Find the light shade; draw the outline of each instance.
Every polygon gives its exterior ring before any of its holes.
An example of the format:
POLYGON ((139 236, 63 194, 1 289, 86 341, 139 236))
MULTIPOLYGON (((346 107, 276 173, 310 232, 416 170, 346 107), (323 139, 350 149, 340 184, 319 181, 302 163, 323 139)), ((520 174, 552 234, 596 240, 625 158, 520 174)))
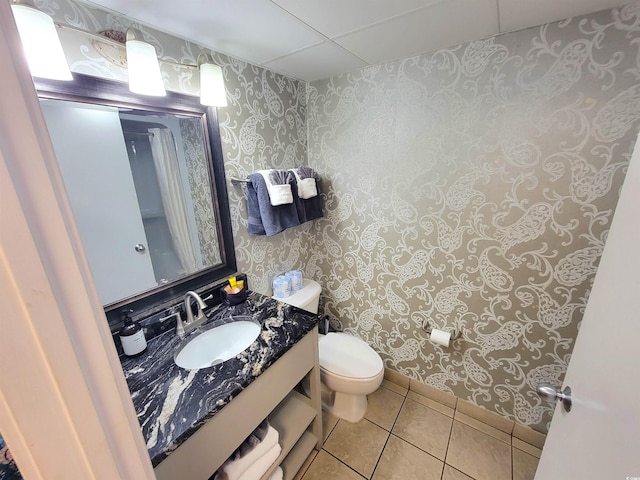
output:
POLYGON ((159 62, 157 56, 155 48, 151 45, 138 39, 129 39, 129 32, 127 32, 126 51, 129 82, 129 88, 131 92, 143 95, 158 96, 165 96, 166 94, 160 70, 159 62))
POLYGON ((221 67, 212 63, 203 63, 199 65, 200 75, 200 100, 201 104, 209 106, 227 106, 227 100, 222 71, 221 67))
POLYGON ((13 13, 30 70, 32 76, 68 81, 73 79, 55 26, 52 18, 43 12, 25 5, 15 4, 12 8, 13 13))

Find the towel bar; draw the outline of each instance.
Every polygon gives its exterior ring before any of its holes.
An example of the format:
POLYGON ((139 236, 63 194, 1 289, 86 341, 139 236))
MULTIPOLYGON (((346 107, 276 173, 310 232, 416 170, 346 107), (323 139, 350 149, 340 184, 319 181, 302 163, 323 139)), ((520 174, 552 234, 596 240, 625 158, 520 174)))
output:
POLYGON ((236 185, 242 183, 250 183, 252 182, 248 179, 243 179, 232 177, 228 178, 230 179, 231 184, 236 185))

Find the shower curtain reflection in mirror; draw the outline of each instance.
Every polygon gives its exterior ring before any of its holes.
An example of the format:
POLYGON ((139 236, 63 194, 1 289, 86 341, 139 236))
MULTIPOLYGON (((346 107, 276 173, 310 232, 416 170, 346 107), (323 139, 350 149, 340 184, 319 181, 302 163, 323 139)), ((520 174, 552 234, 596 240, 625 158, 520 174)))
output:
POLYGON ((149 130, 152 156, 160 189, 160 193, 174 249, 180 262, 182 269, 181 273, 188 274, 196 271, 198 267, 194 248, 191 242, 191 235, 188 222, 184 191, 182 187, 178 161, 174 139, 170 129, 165 129, 154 128, 149 130))

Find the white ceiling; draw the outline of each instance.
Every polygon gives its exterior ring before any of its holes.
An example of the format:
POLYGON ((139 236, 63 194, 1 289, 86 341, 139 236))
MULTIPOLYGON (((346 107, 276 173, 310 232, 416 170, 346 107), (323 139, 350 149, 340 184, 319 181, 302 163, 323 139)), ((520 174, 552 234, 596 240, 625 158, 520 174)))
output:
POLYGON ((633 0, 180 0, 91 0, 95 4, 125 15, 143 23, 217 51, 295 78, 311 81, 357 69, 366 65, 374 65, 497 34, 525 28, 625 4, 633 0))

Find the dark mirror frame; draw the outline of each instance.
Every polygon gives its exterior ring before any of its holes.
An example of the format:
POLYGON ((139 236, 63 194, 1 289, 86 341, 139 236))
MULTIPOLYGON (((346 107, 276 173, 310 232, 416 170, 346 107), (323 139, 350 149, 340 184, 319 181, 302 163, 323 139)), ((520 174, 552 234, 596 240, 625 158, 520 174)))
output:
POLYGON ((218 120, 215 108, 202 106, 198 97, 189 96, 168 91, 165 97, 142 96, 129 92, 127 84, 74 73, 74 81, 57 81, 38 78, 33 78, 39 98, 55 99, 164 113, 195 116, 201 118, 205 136, 206 154, 210 164, 210 179, 221 259, 221 264, 202 270, 178 280, 104 306, 105 311, 110 325, 120 323, 122 310, 129 309, 134 311, 134 315, 144 311, 152 312, 154 308, 180 297, 190 290, 196 290, 214 283, 236 273, 237 269, 229 204, 218 120))

